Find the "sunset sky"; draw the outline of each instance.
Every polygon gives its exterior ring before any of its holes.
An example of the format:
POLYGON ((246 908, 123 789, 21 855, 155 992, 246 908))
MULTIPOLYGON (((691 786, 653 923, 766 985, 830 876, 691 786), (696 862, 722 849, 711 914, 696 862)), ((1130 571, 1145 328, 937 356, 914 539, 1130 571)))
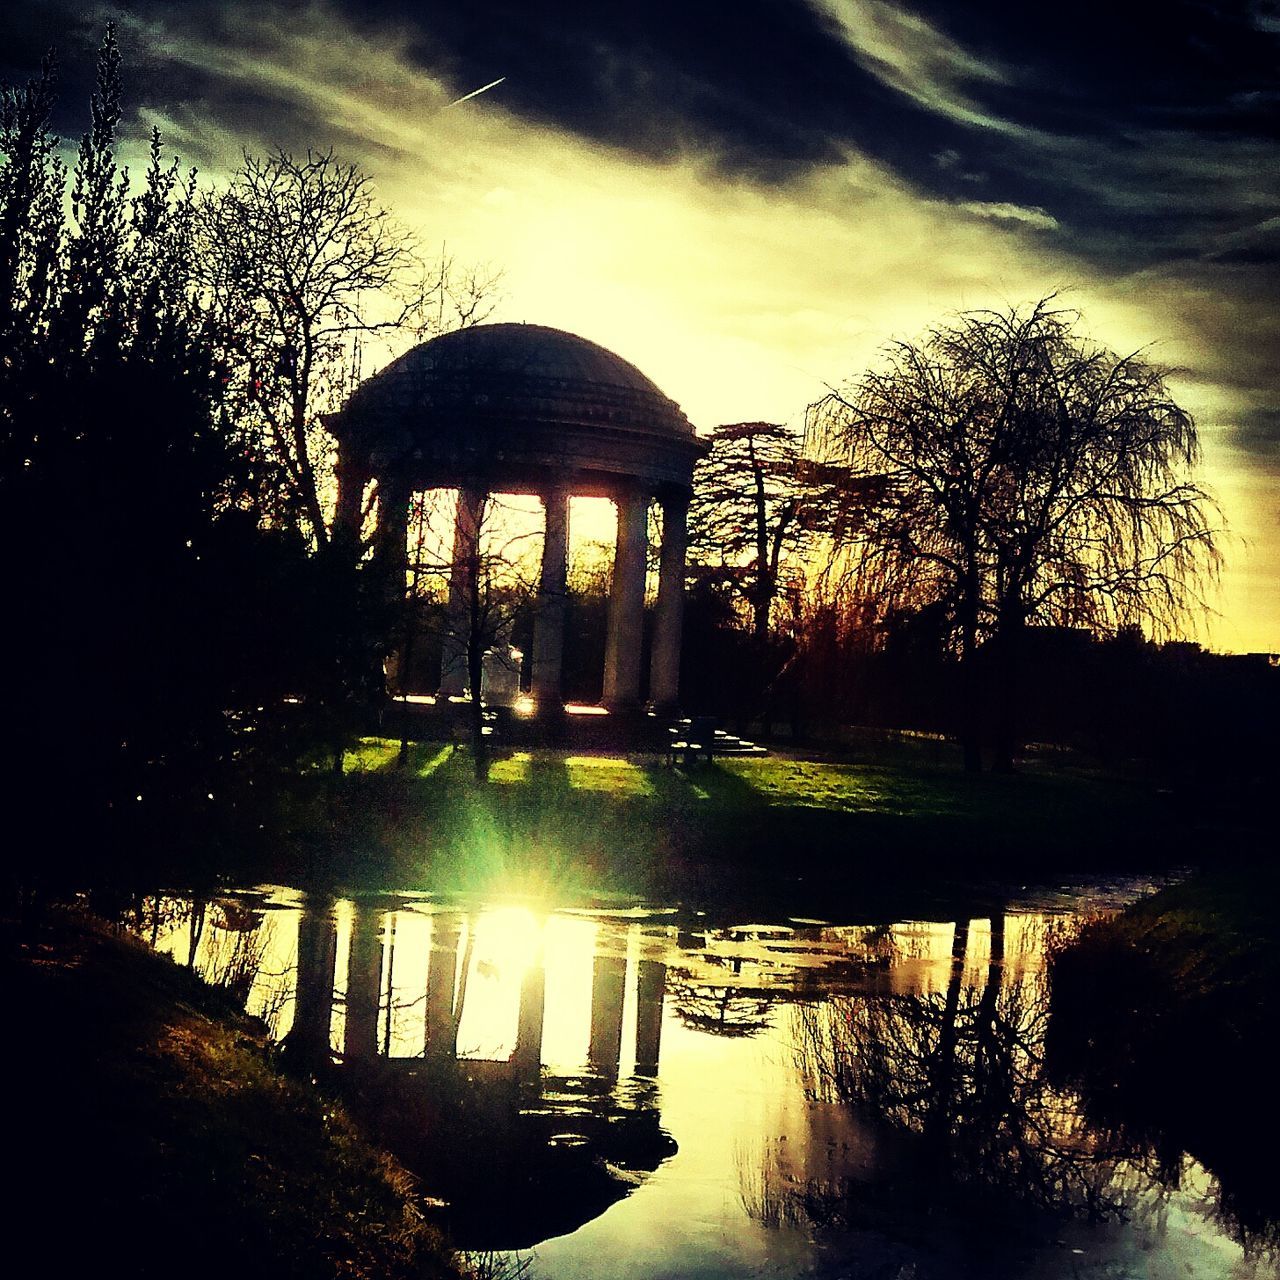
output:
POLYGON ((703 429, 742 419, 800 420, 807 403, 864 369, 888 337, 910 337, 956 309, 1030 301, 1057 288, 1084 312, 1093 337, 1176 369, 1171 385, 1201 425, 1206 478, 1231 524, 1226 583, 1209 639, 1219 649, 1280 651, 1280 8, 1274 1, 1033 5, 845 0, 482 0, 186 3, 169 0, 115 6, 9 0, 0 16, 0 79, 26 79, 55 45, 63 64, 59 128, 70 138, 84 130, 93 50, 109 17, 120 22, 131 137, 159 124, 170 147, 216 182, 246 149, 332 147, 374 174, 383 200, 423 243, 505 271, 500 318, 562 326, 611 348, 644 370, 703 429))

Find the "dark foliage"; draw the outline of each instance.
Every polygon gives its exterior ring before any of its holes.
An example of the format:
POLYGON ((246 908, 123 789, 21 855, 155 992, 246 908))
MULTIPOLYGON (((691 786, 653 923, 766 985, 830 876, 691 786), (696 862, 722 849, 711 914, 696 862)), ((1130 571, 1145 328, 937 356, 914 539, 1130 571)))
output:
POLYGON ((1182 1152, 1188 1152, 1220 1180, 1215 1212, 1246 1249, 1274 1258, 1280 1245, 1280 1185, 1271 1156, 1280 1128, 1272 1101, 1273 1058, 1268 1049, 1276 1014, 1276 977, 1280 954, 1269 912, 1276 873, 1251 867, 1247 874, 1218 872, 1169 889, 1118 917, 1089 923, 1075 943, 1055 956, 1052 968, 1052 1009, 1047 1038, 1047 1066, 1054 1081, 1080 1093, 1089 1122, 1145 1152, 1166 1183, 1177 1186, 1182 1176, 1182 1152))
POLYGON ((17 797, 62 852, 78 849, 87 863, 102 861, 96 841, 114 832, 117 853, 144 827, 178 840, 184 831, 206 829, 236 754, 269 739, 286 692, 302 695, 307 713, 292 720, 338 750, 375 666, 357 574, 291 536, 261 530, 254 503, 262 478, 225 401, 217 326, 199 284, 195 175, 182 177, 153 133, 147 172, 139 185, 116 160, 121 109, 120 57, 110 28, 100 53, 91 122, 70 181, 70 216, 63 207, 67 180, 49 124, 55 93, 52 61, 33 84, 4 91, 0 112, 0 527, 11 613, 5 641, 12 721, 10 778, 17 797))
POLYGON ((998 729, 997 765, 1011 768, 1018 718, 1016 688, 1028 625, 1086 627, 1102 634, 1141 624, 1167 636, 1203 606, 1204 587, 1216 577, 1219 562, 1213 502, 1193 477, 1199 444, 1193 419, 1170 398, 1161 373, 1136 354, 1119 356, 1079 336, 1079 314, 1055 306, 1051 296, 1024 310, 966 312, 949 325, 936 327, 919 343, 896 342, 885 353, 884 368, 865 374, 846 395, 834 393, 814 407, 814 421, 829 436, 846 439, 853 474, 879 486, 855 530, 871 556, 944 607, 964 674, 976 677, 979 648, 1001 679, 981 690, 976 678, 965 682, 960 722, 968 768, 977 768, 980 717, 986 713, 998 729))

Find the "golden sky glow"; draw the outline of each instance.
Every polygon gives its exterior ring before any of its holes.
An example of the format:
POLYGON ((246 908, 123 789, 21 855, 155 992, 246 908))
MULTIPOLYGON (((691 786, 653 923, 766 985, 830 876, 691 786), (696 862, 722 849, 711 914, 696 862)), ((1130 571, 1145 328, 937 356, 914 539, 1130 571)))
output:
MULTIPOLYGON (((1230 524, 1228 565, 1217 617, 1203 634, 1216 648, 1280 651, 1280 554, 1274 454, 1249 447, 1244 423, 1276 412, 1272 298, 1264 282, 1237 271, 1225 289, 1207 260, 1111 265, 1064 234, 1055 210, 1006 198, 975 180, 968 198, 940 198, 869 152, 844 141, 777 181, 732 172, 693 134, 666 138, 660 157, 609 143, 516 108, 528 83, 504 65, 470 82, 436 48, 429 19, 356 23, 329 5, 311 4, 281 15, 271 6, 234 6, 234 17, 185 24, 149 7, 124 19, 126 41, 178 83, 185 71, 218 88, 220 110, 206 100, 143 105, 133 126, 159 125, 172 146, 216 177, 234 166, 241 148, 333 146, 374 174, 384 200, 422 245, 503 269, 505 301, 495 318, 559 326, 597 341, 639 366, 705 431, 722 422, 757 419, 799 422, 808 403, 864 369, 887 338, 910 337, 956 309, 1027 302, 1057 288, 1084 311, 1092 336, 1121 351, 1149 348, 1152 360, 1178 369, 1172 385, 1202 426, 1205 480, 1217 492, 1230 524), (269 114, 225 106, 237 97, 278 104, 269 114)), ((1099 206, 1128 198, 1102 187, 1115 155, 1005 117, 979 100, 1019 84, 1016 67, 976 53, 923 18, 879 0, 815 0, 807 9, 855 67, 913 110, 1003 145, 1037 147, 1047 166, 1072 164, 1099 206)), ((1217 184, 1236 200, 1240 226, 1260 232, 1276 221, 1265 182, 1242 184, 1238 175, 1269 160, 1248 138, 1176 157, 1184 167, 1165 183, 1173 205, 1217 184)), ((1154 132, 1123 163, 1155 184, 1176 166, 1154 132)), ((945 149, 932 158, 941 169, 961 162, 945 149)), ((607 64, 594 75, 608 85, 607 64)))

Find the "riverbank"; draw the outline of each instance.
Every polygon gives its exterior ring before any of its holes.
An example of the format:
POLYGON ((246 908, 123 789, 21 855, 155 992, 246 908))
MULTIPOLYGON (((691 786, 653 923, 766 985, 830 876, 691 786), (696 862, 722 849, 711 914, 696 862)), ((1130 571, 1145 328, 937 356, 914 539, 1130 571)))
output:
POLYGON ((1280 935, 1274 917, 1280 871, 1271 864, 1248 869, 1217 869, 1163 890, 1114 917, 1088 923, 1071 946, 1054 957, 1051 972, 1053 1000, 1047 1047, 1049 1070, 1059 1082, 1080 1093, 1089 1122, 1146 1150, 1166 1180, 1176 1184, 1180 1166, 1169 1154, 1186 1151, 1218 1178, 1221 1190, 1215 1209, 1239 1241, 1253 1250, 1280 1254, 1280 1173, 1273 1162, 1280 1121, 1274 1098, 1274 1029, 1280 1013, 1280 935))
POLYGON ((437 892, 587 903, 619 898, 679 902, 693 911, 714 906, 746 919, 768 911, 805 915, 837 907, 862 915, 901 905, 904 885, 926 891, 914 910, 946 910, 979 888, 1124 874, 1158 877, 1199 865, 1205 853, 1248 861, 1263 825, 1254 810, 1172 792, 1145 774, 1103 773, 1045 752, 1014 775, 966 775, 948 744, 929 739, 889 745, 861 757, 782 753, 674 769, 657 754, 582 754, 547 749, 494 752, 486 781, 477 781, 470 750, 445 744, 411 744, 403 758, 395 740, 368 737, 357 744, 340 775, 320 761, 286 767, 263 757, 230 762, 223 777, 175 793, 158 784, 89 827, 52 826, 46 855, 9 865, 10 890, 55 900, 90 890, 105 915, 113 915, 111 898, 166 889, 211 894, 224 884, 276 883, 336 892, 375 892, 391 886, 437 892))
POLYGON ((87 913, 63 908, 48 912, 34 935, 22 939, 9 921, 4 923, 3 988, 13 1004, 8 1022, 15 1138, 9 1147, 18 1189, 7 1205, 17 1233, 8 1254, 19 1275, 77 1276, 97 1273, 107 1260, 134 1276, 266 1275, 305 1278, 457 1277, 461 1274, 440 1235, 423 1218, 414 1181, 398 1164, 363 1140, 343 1110, 311 1086, 280 1071, 261 1024, 237 1010, 228 997, 87 913))
MULTIPOLYGON (((347 1276, 407 1274, 401 1228, 421 1220, 378 1193, 357 1198, 370 1173, 411 1207, 414 1193, 397 1167, 364 1146, 309 1082, 279 1077, 256 1024, 236 1014, 228 995, 203 988, 186 972, 81 916, 56 913, 40 947, 5 951, 5 989, 17 992, 21 1119, 16 1166, 29 1174, 14 1219, 39 1226, 20 1238, 42 1273, 78 1274, 107 1256, 128 1258, 133 1275, 181 1266, 185 1272, 347 1276), (299 1234, 298 1258, 273 1261, 293 1230, 299 1234), (48 1205, 76 1224, 76 1235, 49 1225, 48 1205)), ((1180 885, 1121 915, 1108 945, 1105 920, 1086 924, 1080 945, 1065 931, 1054 972, 1076 963, 1075 1001, 1064 977, 1048 1018, 1055 1070, 1081 1093, 1100 1147, 1137 1152, 1143 1185, 1176 1184, 1186 1150, 1221 1179, 1220 1221, 1255 1256, 1273 1246, 1276 1209, 1267 1167, 1274 1127, 1263 1046, 1275 1006, 1277 943, 1266 915, 1277 877, 1260 873, 1180 885), (1076 1045, 1075 1074, 1060 1048, 1069 1035, 1076 1045)), ((508 1092, 500 1079, 477 1076, 456 1116, 447 1072, 425 1093, 400 1091, 413 1104, 412 1123, 401 1124, 374 1093, 351 1099, 370 1136, 397 1151, 435 1193, 465 1201, 486 1230, 523 1209, 539 1224, 528 1239, 558 1234, 597 1213, 594 1188, 556 1175, 599 1172, 592 1148, 560 1147, 545 1140, 566 1123, 548 1112, 532 1146, 561 1166, 532 1168, 506 1124, 508 1092), (462 1149, 475 1177, 465 1196, 435 1174, 462 1149), (568 1215, 568 1225, 545 1226, 548 1203, 568 1215)), ((688 1052, 722 1072, 724 1048, 768 1031, 768 1015, 741 1039, 716 1033, 727 1008, 761 1014, 749 960, 742 1001, 718 1004, 725 978, 719 966, 701 967, 712 939, 676 938, 666 914, 656 916, 666 943, 667 1067, 660 1093, 618 1095, 636 1113, 637 1135, 671 1133, 700 1158, 714 1139, 699 1129, 679 1095, 690 1079, 688 1052), (713 999, 709 1029, 695 974, 713 999)), ((355 905, 342 955, 356 955, 360 937, 384 940, 383 969, 427 979, 407 919, 387 925, 377 901, 355 905)), ((500 939, 479 920, 470 988, 473 1004, 504 972, 525 996, 508 917, 500 939)), ((975 1033, 990 985, 982 929, 965 931, 979 963, 951 967, 964 989, 960 1025, 975 1033)), ((937 1014, 939 996, 903 973, 894 1002, 864 1005, 894 1018, 937 1014)), ((597 958, 622 955, 632 916, 613 922, 614 938, 585 955, 594 1019, 597 958)), ((975 1115, 1006 1116, 998 1075, 983 1080, 975 1115)), ((1044 1016, 1018 999, 1005 1011, 1010 1035, 1044 1016)), ((647 1164, 628 1149, 624 1189, 644 1184, 647 1164)), ((881 1045, 909 1087, 913 1059, 892 1060, 896 1036, 881 1045)), ((611 1103, 598 1117, 612 1141, 623 1135, 611 1103)), ((1007 921, 1000 935, 1007 962, 1021 933, 1007 921)), ((404 1010, 422 1007, 421 992, 399 981, 404 1010)), ((290 974, 295 963, 287 953, 266 962, 272 974, 290 974)), ((854 1003, 834 1006, 834 1027, 847 1028, 854 1003)), ((559 1009, 564 975, 540 996, 559 1009)), ((584 1112, 575 1111, 571 1132, 593 1133, 584 1112)), ((426 1275, 450 1263, 435 1244, 426 1275)), ((805 967, 805 1002, 819 991, 805 967)), ((741 1174, 726 1156, 730 1193, 741 1174)))

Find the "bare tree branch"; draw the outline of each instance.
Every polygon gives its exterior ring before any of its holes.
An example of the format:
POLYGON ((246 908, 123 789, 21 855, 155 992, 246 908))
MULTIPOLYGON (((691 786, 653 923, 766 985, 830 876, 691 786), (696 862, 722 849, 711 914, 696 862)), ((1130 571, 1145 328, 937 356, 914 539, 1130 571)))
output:
POLYGON ((1199 446, 1193 419, 1169 397, 1162 373, 1137 354, 1118 356, 1077 334, 1080 317, 1050 296, 1024 310, 970 312, 930 331, 919 344, 897 341, 885 349, 883 366, 811 407, 811 420, 827 439, 844 440, 852 473, 875 483, 879 490, 862 514, 858 530, 868 552, 910 577, 924 558, 938 570, 933 591, 950 613, 957 651, 970 666, 980 644, 995 642, 1011 663, 1019 633, 1029 624, 1068 625, 1110 634, 1137 623, 1168 637, 1206 607, 1206 594, 1220 571, 1220 515, 1210 495, 1193 479, 1199 446))

